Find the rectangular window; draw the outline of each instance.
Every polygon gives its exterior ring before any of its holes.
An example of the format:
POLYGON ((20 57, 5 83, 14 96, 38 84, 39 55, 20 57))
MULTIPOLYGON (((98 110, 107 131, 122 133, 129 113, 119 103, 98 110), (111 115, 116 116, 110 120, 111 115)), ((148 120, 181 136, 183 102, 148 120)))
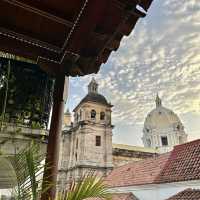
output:
POLYGON ((96 146, 101 146, 101 136, 96 136, 96 146))
POLYGON ((167 136, 161 136, 162 147, 163 146, 168 146, 168 140, 167 136))

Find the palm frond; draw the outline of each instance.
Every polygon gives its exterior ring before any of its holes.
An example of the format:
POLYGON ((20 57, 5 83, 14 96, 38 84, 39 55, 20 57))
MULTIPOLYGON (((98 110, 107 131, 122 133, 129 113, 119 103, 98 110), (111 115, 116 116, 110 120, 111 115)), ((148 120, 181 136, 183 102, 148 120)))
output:
POLYGON ((34 200, 38 199, 40 193, 41 194, 42 193, 41 189, 42 181, 42 174, 44 166, 44 164, 41 164, 43 157, 39 152, 39 146, 33 143, 31 143, 31 145, 27 148, 23 150, 14 157, 11 161, 12 164, 16 174, 17 180, 17 185, 14 189, 15 198, 18 200, 30 200, 30 199, 34 200))
POLYGON ((82 200, 90 198, 99 198, 103 200, 111 200, 111 195, 106 186, 103 182, 102 178, 98 178, 94 175, 91 176, 90 174, 84 177, 67 192, 65 196, 65 200, 82 200))
MULTIPOLYGON (((38 200, 40 194, 47 190, 49 187, 53 187, 51 183, 47 183, 47 188, 42 191, 42 177, 44 164, 41 164, 42 157, 39 152, 39 147, 33 143, 29 147, 25 149, 16 155, 11 161, 12 168, 14 169, 15 175, 17 182, 14 192, 13 192, 16 200, 38 200)), ((69 190, 63 194, 59 194, 56 200, 85 200, 89 198, 96 198, 104 200, 111 200, 111 195, 106 186, 103 182, 103 178, 97 178, 94 173, 89 173, 84 176, 76 183, 72 184, 69 190)))

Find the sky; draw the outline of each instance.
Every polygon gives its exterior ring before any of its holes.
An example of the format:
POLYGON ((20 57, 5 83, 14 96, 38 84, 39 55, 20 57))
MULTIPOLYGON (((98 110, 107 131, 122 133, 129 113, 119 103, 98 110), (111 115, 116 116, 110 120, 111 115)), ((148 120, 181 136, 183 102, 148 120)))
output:
POLYGON ((69 98, 66 105, 71 111, 87 93, 87 86, 93 76, 99 82, 99 93, 103 94, 114 106, 112 116, 113 123, 115 127, 113 131, 113 142, 134 145, 143 145, 141 139, 144 120, 147 115, 155 106, 155 98, 157 91, 162 99, 164 106, 174 111, 180 118, 184 126, 189 140, 200 138, 200 0, 154 0, 150 9, 146 17, 139 20, 133 32, 122 40, 120 47, 117 52, 113 52, 106 64, 102 65, 98 74, 75 78, 70 78, 69 98))

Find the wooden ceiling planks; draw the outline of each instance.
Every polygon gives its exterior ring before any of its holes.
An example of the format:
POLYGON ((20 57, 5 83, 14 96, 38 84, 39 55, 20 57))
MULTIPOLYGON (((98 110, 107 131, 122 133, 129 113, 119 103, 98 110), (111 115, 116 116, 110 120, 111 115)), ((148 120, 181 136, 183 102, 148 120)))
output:
POLYGON ((117 50, 124 35, 129 35, 140 17, 143 17, 147 14, 137 9, 138 5, 147 11, 152 2, 152 0, 90 0, 37 0, 33 1, 27 0, 1 0, 0 5, 0 50, 15 54, 36 60, 39 65, 48 72, 55 76, 58 73, 64 73, 69 76, 85 75, 92 73, 97 73, 102 63, 106 62, 111 52, 117 50))

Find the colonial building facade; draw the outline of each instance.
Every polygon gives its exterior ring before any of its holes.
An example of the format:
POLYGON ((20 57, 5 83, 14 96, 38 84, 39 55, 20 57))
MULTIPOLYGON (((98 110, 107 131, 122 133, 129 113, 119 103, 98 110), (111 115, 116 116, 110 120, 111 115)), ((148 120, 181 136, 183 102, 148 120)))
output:
POLYGON ((98 86, 97 82, 93 79, 88 86, 88 93, 76 107, 74 110, 74 122, 70 129, 64 130, 61 145, 61 153, 60 151, 61 159, 60 163, 59 184, 59 189, 64 190, 68 184, 72 181, 72 178, 76 180, 87 172, 93 170, 99 175, 104 176, 113 168, 112 159, 112 131, 113 127, 111 121, 111 111, 112 105, 108 103, 104 96, 98 93, 98 86))

